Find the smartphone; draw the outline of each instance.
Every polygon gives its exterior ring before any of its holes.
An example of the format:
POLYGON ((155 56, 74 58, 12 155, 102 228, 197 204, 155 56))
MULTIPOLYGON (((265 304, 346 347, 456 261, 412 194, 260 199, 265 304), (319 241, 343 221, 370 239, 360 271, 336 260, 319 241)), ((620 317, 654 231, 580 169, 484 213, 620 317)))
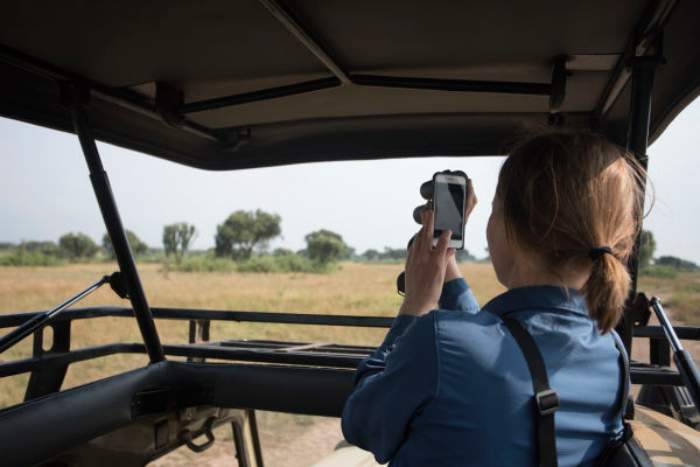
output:
POLYGON ((466 199, 467 178, 465 175, 452 173, 436 173, 433 178, 434 233, 433 246, 437 244, 438 238, 444 230, 451 230, 452 234, 449 243, 449 247, 457 249, 463 249, 464 245, 464 211, 466 199))

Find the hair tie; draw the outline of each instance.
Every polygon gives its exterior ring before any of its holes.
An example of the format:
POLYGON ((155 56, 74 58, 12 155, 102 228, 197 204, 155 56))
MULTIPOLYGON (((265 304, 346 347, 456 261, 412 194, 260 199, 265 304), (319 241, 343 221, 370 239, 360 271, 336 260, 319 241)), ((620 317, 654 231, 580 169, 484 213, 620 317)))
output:
POLYGON ((589 257, 594 261, 598 260, 604 254, 609 254, 614 256, 611 248, 607 246, 602 246, 604 247, 600 247, 592 248, 589 252, 589 257))

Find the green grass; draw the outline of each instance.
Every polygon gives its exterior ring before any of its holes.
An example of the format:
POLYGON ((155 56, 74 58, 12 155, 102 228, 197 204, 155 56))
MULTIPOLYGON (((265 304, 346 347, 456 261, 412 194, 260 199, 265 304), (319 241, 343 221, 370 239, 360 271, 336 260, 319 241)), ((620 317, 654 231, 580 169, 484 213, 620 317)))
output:
POLYGON ((169 271, 175 271, 195 273, 225 272, 258 273, 325 273, 333 271, 338 266, 334 263, 322 264, 296 254, 284 254, 282 255, 266 255, 254 256, 246 260, 236 261, 226 258, 221 258, 210 256, 189 256, 178 262, 170 261, 163 263, 163 268, 169 271))
POLYGON ((643 276, 666 278, 672 279, 677 277, 679 273, 679 269, 668 266, 658 265, 653 265, 648 267, 641 270, 640 275, 643 276))

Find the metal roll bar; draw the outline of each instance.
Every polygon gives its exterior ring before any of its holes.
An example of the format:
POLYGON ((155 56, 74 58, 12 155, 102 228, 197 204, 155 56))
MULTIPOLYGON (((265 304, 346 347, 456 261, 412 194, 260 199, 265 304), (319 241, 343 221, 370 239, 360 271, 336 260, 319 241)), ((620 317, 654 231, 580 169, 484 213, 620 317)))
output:
POLYGON ((700 408, 700 373, 693 360, 692 356, 685 350, 661 304, 661 302, 657 297, 653 297, 650 302, 652 308, 673 350, 673 358, 684 385, 687 389, 693 399, 696 408, 700 408))
POLYGON ((146 297, 140 279, 112 192, 107 174, 103 167, 93 134, 85 111, 85 107, 89 101, 89 92, 74 85, 63 86, 63 98, 69 106, 75 131, 78 136, 85 159, 90 172, 90 179, 121 271, 128 295, 132 305, 151 363, 155 363, 165 359, 164 353, 146 297))

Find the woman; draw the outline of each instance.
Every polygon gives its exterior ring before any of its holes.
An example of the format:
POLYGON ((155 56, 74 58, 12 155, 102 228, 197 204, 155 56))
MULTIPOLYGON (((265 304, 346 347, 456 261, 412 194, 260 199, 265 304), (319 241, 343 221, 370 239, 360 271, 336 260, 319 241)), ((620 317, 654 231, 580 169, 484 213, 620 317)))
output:
MULTIPOLYGON (((410 250, 406 266, 406 298, 382 345, 358 367, 354 390, 345 405, 342 421, 343 434, 349 442, 372 452, 379 463, 390 461, 390 466, 524 466, 537 464, 532 379, 522 352, 502 320, 506 317, 517 319, 532 336, 544 360, 551 387, 558 393, 560 406, 555 415, 556 450, 559 466, 592 465, 610 440, 621 434, 622 424, 619 403, 622 394, 621 373, 613 328, 619 319, 631 281, 625 265, 639 227, 636 221, 642 200, 639 184, 643 171, 625 151, 592 133, 560 132, 535 136, 516 147, 502 166, 486 233, 491 257, 498 279, 508 290, 480 308, 456 265, 454 252, 446 247, 450 232, 444 232, 436 248, 432 249, 432 212, 423 210, 423 226, 410 250)), ((465 218, 477 203, 470 184, 465 218)))

